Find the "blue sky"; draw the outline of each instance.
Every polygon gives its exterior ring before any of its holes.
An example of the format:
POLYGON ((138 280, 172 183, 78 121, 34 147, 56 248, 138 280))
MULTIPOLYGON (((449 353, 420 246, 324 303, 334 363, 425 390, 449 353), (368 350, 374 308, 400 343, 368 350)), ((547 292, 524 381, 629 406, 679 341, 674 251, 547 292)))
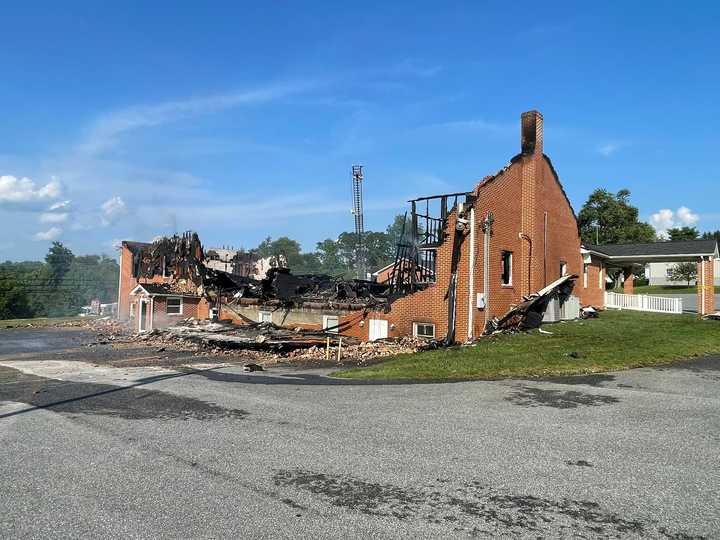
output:
POLYGON ((365 165, 366 227, 383 230, 410 197, 470 189, 476 180, 498 170, 519 150, 519 114, 536 107, 545 116, 545 152, 550 156, 577 211, 594 187, 629 188, 643 219, 663 227, 692 223, 702 230, 720 229, 719 173, 713 163, 720 140, 720 57, 715 23, 720 16, 719 4, 667 2, 548 3, 500 2, 317 2, 291 3, 223 2, 14 2, 3 6, 0 57, 0 261, 43 257, 51 240, 57 238, 78 253, 113 253, 112 244, 119 239, 146 240, 177 231, 196 229, 206 245, 254 246, 265 236, 289 235, 310 250, 317 241, 351 229, 350 165, 365 165))

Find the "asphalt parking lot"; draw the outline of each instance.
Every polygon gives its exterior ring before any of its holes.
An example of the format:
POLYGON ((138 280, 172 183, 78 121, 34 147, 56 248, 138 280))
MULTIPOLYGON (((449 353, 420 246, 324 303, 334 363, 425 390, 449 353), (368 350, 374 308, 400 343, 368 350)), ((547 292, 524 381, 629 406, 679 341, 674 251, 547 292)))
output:
POLYGON ((194 365, 169 367, 113 367, 93 361, 99 350, 80 347, 86 336, 77 330, 14 330, 0 331, 0 444, 2 451, 0 515, 0 537, 274 538, 405 537, 571 537, 714 538, 720 530, 720 359, 707 358, 659 368, 540 381, 514 380, 444 384, 365 384, 326 378, 327 371, 286 367, 246 374, 237 366, 194 365))

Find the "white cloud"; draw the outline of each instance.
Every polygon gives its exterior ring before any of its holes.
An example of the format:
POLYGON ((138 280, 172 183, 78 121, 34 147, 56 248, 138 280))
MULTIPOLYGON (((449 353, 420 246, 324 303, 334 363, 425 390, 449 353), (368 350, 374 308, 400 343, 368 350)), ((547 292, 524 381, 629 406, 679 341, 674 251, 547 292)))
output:
POLYGON ((49 211, 66 210, 69 208, 71 202, 70 200, 66 200, 64 201, 60 201, 51 205, 48 209, 49 211))
POLYGON ((48 230, 43 232, 39 232, 34 235, 34 240, 39 241, 43 241, 52 240, 58 237, 63 232, 61 228, 57 227, 52 227, 48 230))
POLYGON ((6 202, 11 203, 23 203, 54 199, 60 196, 61 188, 59 181, 53 177, 50 182, 43 186, 36 185, 34 181, 26 177, 20 178, 10 175, 0 176, 0 203, 6 202))
POLYGON ((606 157, 611 156, 619 150, 621 146, 620 144, 611 142, 600 146, 597 149, 598 153, 606 157))
POLYGON ((125 133, 136 129, 161 125, 202 114, 206 114, 244 105, 249 105, 270 102, 305 90, 315 85, 308 82, 276 85, 253 90, 175 101, 143 106, 133 106, 103 115, 91 126, 78 149, 85 154, 96 154, 114 146, 120 136, 125 133))
POLYGON ((41 214, 39 220, 42 223, 62 223, 67 221, 69 214, 64 212, 65 213, 61 213, 47 212, 41 214))
POLYGON ((674 212, 670 209, 660 209, 658 212, 651 214, 650 221, 660 237, 667 237, 667 230, 671 228, 683 226, 692 226, 699 221, 699 215, 692 212, 689 208, 682 206, 674 212))
POLYGON ((103 226, 107 226, 115 222, 120 217, 128 213, 127 206, 121 197, 116 196, 104 202, 101 206, 101 222, 103 226))
POLYGON ((676 214, 679 223, 685 226, 692 226, 697 223, 699 219, 699 215, 694 213, 688 208, 683 206, 677 209, 676 214))

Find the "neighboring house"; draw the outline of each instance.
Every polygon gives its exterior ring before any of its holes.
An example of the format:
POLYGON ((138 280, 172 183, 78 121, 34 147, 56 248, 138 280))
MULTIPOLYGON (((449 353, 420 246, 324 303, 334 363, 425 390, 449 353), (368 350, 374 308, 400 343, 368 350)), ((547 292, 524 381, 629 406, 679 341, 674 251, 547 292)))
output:
MULTIPOLYGON (((683 280, 673 281, 670 276, 670 270, 678 263, 649 263, 645 265, 645 276, 648 280, 650 285, 687 285, 687 282, 683 280)), ((714 285, 720 286, 720 259, 716 259, 714 262, 714 285)), ((697 284, 694 279, 690 284, 697 284)))
POLYGON ((715 270, 720 253, 716 239, 705 239, 671 242, 660 242, 629 244, 609 244, 596 246, 590 245, 586 246, 588 250, 603 260, 604 264, 610 273, 622 272, 622 279, 624 292, 631 295, 634 291, 634 275, 639 269, 644 268, 649 264, 676 264, 682 262, 691 262, 696 264, 698 278, 696 282, 698 313, 703 315, 715 312, 714 278, 717 274, 715 270))

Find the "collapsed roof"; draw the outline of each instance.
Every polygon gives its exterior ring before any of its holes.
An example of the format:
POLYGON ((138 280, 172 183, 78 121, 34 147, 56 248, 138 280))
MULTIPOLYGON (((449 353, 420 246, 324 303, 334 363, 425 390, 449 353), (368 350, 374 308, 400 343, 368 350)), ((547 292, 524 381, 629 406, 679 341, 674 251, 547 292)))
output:
MULTIPOLYGON (((278 301, 285 305, 298 305, 308 302, 322 303, 342 301, 369 306, 386 304, 388 285, 364 280, 346 280, 339 277, 327 275, 294 275, 289 268, 271 266, 260 278, 240 272, 229 272, 218 269, 211 261, 218 261, 212 251, 205 252, 197 233, 188 231, 182 235, 160 238, 151 243, 124 242, 133 254, 133 277, 149 279, 158 275, 170 277, 175 281, 184 280, 193 284, 198 295, 213 299, 224 297, 228 299, 253 298, 263 301, 278 301)), ((261 260, 257 254, 234 257, 237 268, 249 268, 251 260, 261 260)), ((276 259, 268 264, 278 264, 276 259)))

